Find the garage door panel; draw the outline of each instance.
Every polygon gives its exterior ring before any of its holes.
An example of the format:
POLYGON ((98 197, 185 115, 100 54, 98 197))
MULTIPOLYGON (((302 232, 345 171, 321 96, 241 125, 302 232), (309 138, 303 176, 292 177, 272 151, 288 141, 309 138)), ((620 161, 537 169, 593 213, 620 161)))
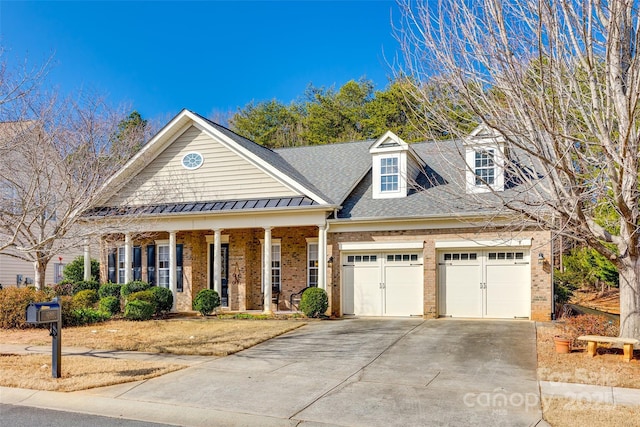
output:
POLYGON ((442 278, 441 279, 442 286, 440 287, 441 295, 441 314, 456 317, 482 317, 482 293, 480 288, 481 276, 481 269, 479 264, 465 265, 442 265, 440 269, 442 278))
POLYGON ((449 251, 440 254, 439 283, 439 310, 441 315, 457 317, 526 318, 530 316, 531 293, 531 277, 528 251, 521 249, 496 249, 492 248, 484 251, 473 252, 465 251, 449 251))
POLYGON ((529 317, 530 309, 530 288, 528 278, 528 267, 521 265, 513 264, 511 265, 487 265, 486 270, 487 281, 486 296, 486 316, 500 318, 529 317))
POLYGON ((342 297, 343 305, 343 314, 350 315, 355 314, 354 297, 354 282, 355 272, 354 266, 344 265, 342 271, 343 293, 342 297))
POLYGON ((358 253, 344 255, 343 274, 343 313, 367 316, 399 316, 422 315, 424 302, 423 289, 423 268, 421 255, 415 253, 397 252, 372 254, 358 253))
POLYGON ((385 268, 385 315, 394 316, 419 315, 423 314, 423 300, 424 300, 422 283, 423 271, 422 265, 389 266, 388 264, 385 268))
POLYGON ((380 316, 382 313, 382 298, 380 286, 380 271, 377 265, 375 266, 356 266, 354 269, 354 308, 355 314, 374 316, 380 316))

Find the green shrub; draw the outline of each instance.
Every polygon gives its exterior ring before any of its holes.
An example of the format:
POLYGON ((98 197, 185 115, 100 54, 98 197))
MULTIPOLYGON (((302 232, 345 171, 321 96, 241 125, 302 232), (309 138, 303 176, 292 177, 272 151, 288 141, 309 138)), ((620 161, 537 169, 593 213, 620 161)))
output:
POLYGON ((577 340, 577 337, 584 335, 589 335, 610 336, 615 337, 619 335, 619 324, 610 319, 605 316, 586 314, 576 316, 567 318, 564 327, 568 337, 572 339, 572 346, 576 347, 585 346, 585 342, 577 340))
POLYGON ((154 305, 146 301, 140 300, 134 300, 129 302, 125 305, 124 316, 125 318, 131 320, 137 320, 142 321, 151 319, 154 313, 155 309, 154 305))
POLYGON ((162 287, 153 286, 148 291, 153 293, 156 306, 156 314, 160 314, 165 313, 171 311, 173 304, 173 295, 170 289, 162 287))
POLYGON ((323 289, 311 287, 305 290, 301 298, 299 309, 308 317, 322 317, 328 308, 328 298, 326 293, 323 289))
POLYGON ((121 285, 121 295, 123 299, 127 300, 130 294, 137 292, 144 291, 150 288, 150 284, 146 282, 140 281, 134 281, 121 285))
POLYGON ((8 329, 11 328, 25 328, 29 325, 25 322, 26 310, 29 303, 36 302, 42 302, 49 301, 46 294, 31 287, 22 288, 10 287, 6 287, 0 291, 0 324, 0 328, 8 329))
POLYGON ((78 292, 72 297, 72 301, 74 308, 91 308, 95 306, 99 299, 98 294, 96 290, 87 289, 78 292))
POLYGON ((220 298, 218 294, 215 290, 207 289, 202 289, 196 296, 193 302, 193 309, 199 312, 203 316, 211 314, 216 308, 220 306, 220 298))
POLYGON ((71 312, 73 319, 73 326, 79 326, 101 322, 109 319, 110 315, 105 312, 91 308, 78 308, 71 312))
POLYGON ((98 292, 100 298, 104 298, 110 296, 120 298, 121 294, 121 289, 122 285, 108 282, 104 284, 99 287, 98 292))
POLYGON ((54 292, 56 296, 72 296, 73 294, 73 283, 71 282, 61 281, 61 282, 53 286, 53 292, 54 292))
POLYGON ((98 303, 99 310, 103 312, 108 313, 112 315, 116 314, 120 312, 120 301, 118 297, 112 296, 107 296, 100 299, 98 303))
POLYGON ((63 295, 65 296, 59 296, 58 299, 61 306, 61 312, 63 328, 64 327, 74 326, 75 319, 73 315, 73 311, 79 307, 75 307, 73 302, 73 298, 70 296, 63 295))
MULTIPOLYGON (((80 255, 73 260, 64 267, 63 272, 63 278, 67 281, 74 283, 84 281, 84 256, 80 255)), ((91 259, 91 276, 90 274, 92 280, 97 280, 99 276, 100 272, 100 265, 98 261, 94 259, 91 259)))
POLYGON ((92 280, 88 281, 80 281, 73 284, 73 295, 85 290, 93 290, 97 292, 99 288, 100 287, 99 282, 92 280))

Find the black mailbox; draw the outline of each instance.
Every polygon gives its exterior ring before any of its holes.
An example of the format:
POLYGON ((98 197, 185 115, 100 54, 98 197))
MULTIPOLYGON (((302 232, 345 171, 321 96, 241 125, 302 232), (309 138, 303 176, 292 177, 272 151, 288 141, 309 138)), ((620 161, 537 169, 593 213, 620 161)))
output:
POLYGON ((61 303, 57 297, 49 302, 30 303, 26 309, 26 322, 32 324, 48 324, 51 338, 52 336, 52 378, 61 378, 61 332, 62 326, 61 303))
POLYGON ((53 302, 31 303, 27 306, 26 313, 26 322, 33 324, 45 324, 58 322, 60 315, 60 306, 58 302, 51 301, 53 302))

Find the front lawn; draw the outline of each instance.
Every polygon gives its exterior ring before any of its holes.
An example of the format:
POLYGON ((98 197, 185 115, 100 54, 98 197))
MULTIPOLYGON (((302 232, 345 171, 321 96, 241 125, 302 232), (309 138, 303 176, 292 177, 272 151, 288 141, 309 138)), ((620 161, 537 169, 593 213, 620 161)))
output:
MULTIPOLYGON (((171 320, 156 320, 141 322, 118 320, 78 327, 62 328, 62 346, 81 347, 104 350, 119 350, 164 353, 183 355, 207 355, 222 356, 234 353, 304 325, 304 322, 297 320, 244 320, 205 318, 191 318, 171 320)), ((51 340, 46 329, 31 328, 22 330, 3 330, 0 339, 0 343, 15 344, 49 345, 51 340)))
MULTIPOLYGON (((159 320, 140 322, 119 320, 79 327, 62 328, 62 347, 81 347, 99 350, 118 350, 187 355, 200 355, 223 356, 237 352, 304 325, 301 320, 244 320, 205 318, 189 318, 191 319, 159 320)), ((0 386, 59 391, 73 391, 147 379, 186 367, 174 363, 139 361, 98 357, 87 355, 61 356, 62 378, 57 379, 51 378, 51 355, 26 355, 0 354, 0 386)), ((1 344, 52 345, 47 329, 39 328, 1 330, 0 339, 1 344)))

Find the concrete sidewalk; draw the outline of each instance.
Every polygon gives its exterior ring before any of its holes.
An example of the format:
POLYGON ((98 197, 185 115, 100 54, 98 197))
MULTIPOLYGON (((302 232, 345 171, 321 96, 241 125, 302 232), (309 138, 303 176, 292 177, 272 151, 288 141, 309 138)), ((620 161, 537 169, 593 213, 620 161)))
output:
MULTIPOLYGON (((571 393, 578 397, 586 396, 583 390, 574 389, 569 385, 538 383, 535 372, 535 333, 531 322, 465 321, 426 321, 415 319, 358 319, 335 322, 314 323, 228 357, 179 356, 66 348, 64 354, 84 354, 96 357, 130 358, 138 360, 159 360, 191 365, 186 369, 148 380, 76 392, 64 393, 8 388, 0 388, 0 403, 33 407, 184 426, 238 425, 283 426, 295 425, 316 426, 374 426, 469 425, 542 426, 548 424, 541 420, 540 394, 566 396, 571 393), (487 397, 491 402, 506 397, 510 404, 492 407, 484 404, 487 397), (514 348, 513 341, 521 342, 522 348, 514 348), (533 354, 532 358, 523 358, 521 354, 533 354)), ((0 345, 0 352, 17 353, 50 353, 50 347, 16 346, 0 345)), ((640 401, 634 390, 616 394, 608 387, 614 403, 640 401)))
MULTIPOLYGON (((150 353, 130 351, 105 350, 101 350, 79 347, 72 347, 62 346, 62 355, 72 355, 87 356, 99 358, 128 359, 133 360, 174 363, 188 366, 192 366, 218 358, 215 356, 179 355, 164 353, 150 353)), ((18 355, 35 354, 51 354, 51 345, 45 346, 36 346, 28 344, 0 344, 0 354, 14 354, 18 355)))

